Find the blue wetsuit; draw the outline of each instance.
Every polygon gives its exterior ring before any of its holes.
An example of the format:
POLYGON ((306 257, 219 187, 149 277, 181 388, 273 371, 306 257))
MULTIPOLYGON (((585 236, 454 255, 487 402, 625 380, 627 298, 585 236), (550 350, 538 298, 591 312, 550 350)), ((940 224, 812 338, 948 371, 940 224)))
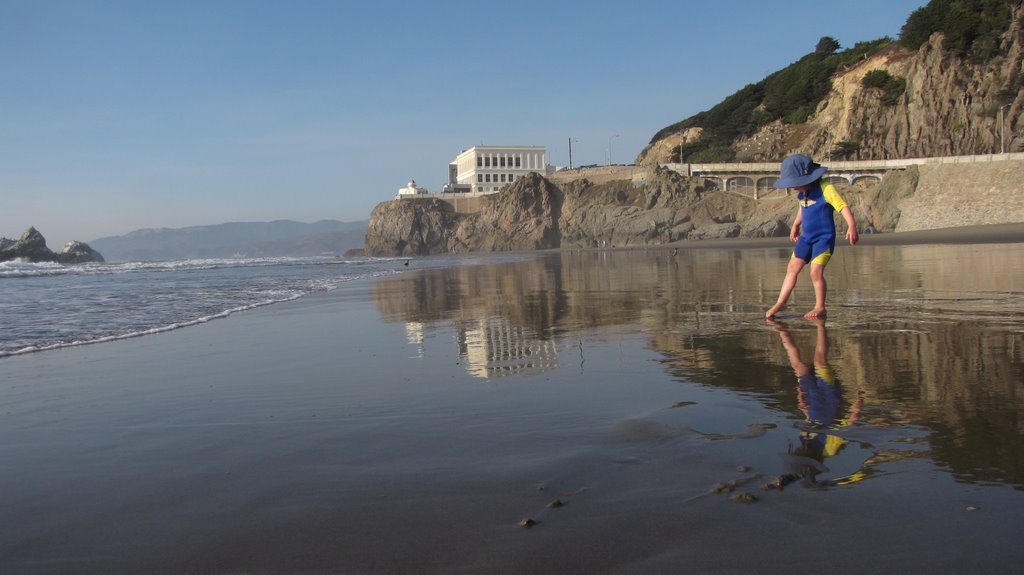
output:
POLYGON ((848 206, 831 184, 825 183, 803 192, 798 192, 798 198, 801 208, 802 231, 793 253, 793 257, 812 263, 825 265, 834 251, 836 236, 834 213, 841 211, 848 206))

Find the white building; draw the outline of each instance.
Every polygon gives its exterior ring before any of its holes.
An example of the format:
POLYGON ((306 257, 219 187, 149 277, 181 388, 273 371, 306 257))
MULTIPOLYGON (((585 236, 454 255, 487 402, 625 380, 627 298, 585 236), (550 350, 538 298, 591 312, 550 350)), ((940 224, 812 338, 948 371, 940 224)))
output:
POLYGON ((453 170, 456 175, 456 183, 460 188, 467 185, 471 186, 470 190, 474 192, 496 192, 503 186, 529 173, 534 172, 542 175, 546 174, 545 148, 533 146, 520 147, 504 146, 476 146, 460 153, 450 167, 450 174, 453 170))
POLYGON ((397 197, 398 199, 414 197, 428 194, 428 191, 424 188, 417 187, 415 180, 409 180, 407 187, 399 189, 397 197))

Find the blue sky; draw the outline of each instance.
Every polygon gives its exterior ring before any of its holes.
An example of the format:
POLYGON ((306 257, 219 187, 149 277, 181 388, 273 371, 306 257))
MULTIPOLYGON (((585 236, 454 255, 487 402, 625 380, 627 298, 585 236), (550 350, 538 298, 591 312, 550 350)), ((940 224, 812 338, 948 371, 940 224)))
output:
POLYGON ((34 224, 55 251, 71 238, 86 241, 148 227, 180 227, 237 221, 367 219, 376 203, 390 199, 410 179, 435 192, 446 179, 447 165, 461 150, 476 145, 545 145, 551 164, 566 165, 568 138, 573 137, 573 164, 605 164, 610 142, 612 163, 631 163, 657 130, 715 105, 724 97, 811 52, 821 35, 833 36, 844 46, 897 34, 905 20, 925 0, 714 1, 518 2, 298 0, 0 0, 0 236, 15 238, 34 224))

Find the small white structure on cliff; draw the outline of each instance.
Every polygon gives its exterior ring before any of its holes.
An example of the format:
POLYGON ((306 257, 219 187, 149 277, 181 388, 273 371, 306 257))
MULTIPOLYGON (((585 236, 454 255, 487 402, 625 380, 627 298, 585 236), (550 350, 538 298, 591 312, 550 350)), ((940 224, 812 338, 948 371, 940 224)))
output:
POLYGON ((428 194, 428 191, 424 188, 417 187, 415 180, 411 179, 408 183, 407 187, 398 189, 397 199, 409 198, 428 194))
POLYGON ((456 181, 453 186, 463 190, 468 185, 473 192, 496 192, 503 186, 529 173, 533 172, 543 175, 547 172, 545 147, 529 146, 477 146, 461 152, 450 166, 450 172, 455 171, 456 181))

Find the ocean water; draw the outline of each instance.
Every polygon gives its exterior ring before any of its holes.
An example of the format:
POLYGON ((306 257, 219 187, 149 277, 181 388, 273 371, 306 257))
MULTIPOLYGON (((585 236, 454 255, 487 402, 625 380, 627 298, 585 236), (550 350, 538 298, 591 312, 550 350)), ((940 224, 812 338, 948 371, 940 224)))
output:
MULTIPOLYGON (((409 269, 406 258, 276 258, 213 259, 71 265, 15 262, 0 263, 0 315, 3 327, 0 331, 0 357, 141 336, 191 326, 259 307, 296 299, 309 294, 334 290, 344 282, 396 274, 409 269)), ((429 265, 444 265, 447 260, 435 258, 429 265)))

